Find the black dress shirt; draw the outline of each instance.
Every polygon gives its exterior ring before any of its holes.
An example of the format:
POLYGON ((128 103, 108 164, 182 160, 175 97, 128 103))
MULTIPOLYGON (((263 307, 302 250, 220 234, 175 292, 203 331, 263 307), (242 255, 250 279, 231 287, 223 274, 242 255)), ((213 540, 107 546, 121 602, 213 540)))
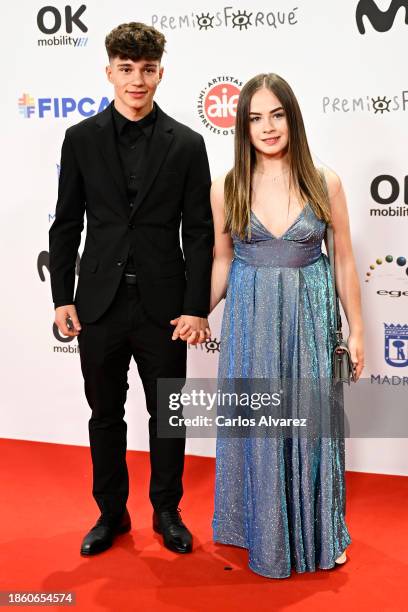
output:
MULTIPOLYGON (((157 112, 155 103, 151 112, 140 120, 132 121, 123 116, 112 104, 112 111, 116 133, 116 137, 118 152, 122 167, 129 205, 129 214, 130 216, 137 195, 142 185, 142 182, 145 171, 145 162, 148 148, 155 124, 157 112)), ((133 253, 131 249, 126 266, 125 272, 135 274, 135 267, 133 261, 133 253)))

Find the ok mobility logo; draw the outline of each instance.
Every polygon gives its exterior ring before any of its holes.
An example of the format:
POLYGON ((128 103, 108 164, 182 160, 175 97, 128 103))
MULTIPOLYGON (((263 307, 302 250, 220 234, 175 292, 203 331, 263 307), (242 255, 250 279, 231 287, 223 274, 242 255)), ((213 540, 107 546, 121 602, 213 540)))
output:
POLYGON ((86 5, 82 5, 76 9, 68 5, 64 7, 64 12, 53 6, 48 5, 41 8, 37 14, 37 23, 38 29, 47 37, 37 39, 38 46, 66 46, 83 47, 87 45, 88 37, 75 34, 79 33, 85 33, 89 30, 84 21, 83 15, 86 9, 86 5))
POLYGON ((357 6, 356 13, 356 20, 358 29, 361 35, 366 33, 363 17, 366 17, 370 22, 374 29, 379 32, 387 32, 392 28, 396 15, 400 8, 405 8, 405 24, 408 24, 408 0, 392 0, 388 9, 384 11, 380 9, 374 1, 375 0, 360 0, 357 6))
POLYGON ((47 117, 58 118, 67 118, 72 112, 77 112, 84 117, 89 117, 102 111, 111 103, 107 97, 103 97, 97 100, 90 97, 85 97, 78 99, 68 97, 56 98, 38 98, 37 101, 28 93, 23 93, 18 102, 19 113, 25 118, 29 118, 37 114, 38 118, 42 119, 47 117))

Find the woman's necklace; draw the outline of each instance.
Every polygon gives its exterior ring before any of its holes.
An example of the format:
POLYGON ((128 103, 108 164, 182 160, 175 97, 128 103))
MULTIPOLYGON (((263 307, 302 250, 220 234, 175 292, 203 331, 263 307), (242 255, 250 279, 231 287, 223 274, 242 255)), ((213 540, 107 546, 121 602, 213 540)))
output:
POLYGON ((282 173, 278 175, 273 176, 268 173, 262 172, 258 170, 255 172, 258 174, 267 177, 273 182, 277 182, 280 178, 284 176, 288 173, 290 169, 288 168, 282 173))
MULTIPOLYGON (((288 195, 287 214, 287 218, 286 223, 288 226, 290 209, 291 199, 291 187, 289 183, 288 195)), ((288 172, 288 170, 283 173, 272 179, 275 182, 278 178, 282 176, 288 172)), ((255 194, 255 190, 253 186, 252 186, 251 190, 253 194, 255 194)), ((264 173, 258 172, 258 174, 266 174, 264 173)))

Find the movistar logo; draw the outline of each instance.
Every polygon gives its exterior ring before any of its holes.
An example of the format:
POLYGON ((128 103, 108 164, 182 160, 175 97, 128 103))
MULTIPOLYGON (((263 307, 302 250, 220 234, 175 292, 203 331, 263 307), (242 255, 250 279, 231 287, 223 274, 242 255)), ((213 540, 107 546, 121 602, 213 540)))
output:
POLYGON ((374 29, 379 32, 386 32, 390 30, 393 25, 397 13, 400 8, 405 8, 405 24, 408 24, 408 0, 393 0, 387 10, 383 11, 379 9, 374 0, 360 0, 357 6, 356 13, 356 20, 359 32, 362 34, 366 33, 363 17, 366 17, 370 22, 374 29))

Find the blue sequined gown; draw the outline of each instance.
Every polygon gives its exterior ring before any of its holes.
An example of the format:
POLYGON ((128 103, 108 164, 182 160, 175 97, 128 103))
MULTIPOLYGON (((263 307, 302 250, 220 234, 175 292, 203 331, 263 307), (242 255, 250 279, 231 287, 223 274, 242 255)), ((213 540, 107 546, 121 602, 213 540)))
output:
MULTIPOLYGON (((289 577, 292 569, 302 572, 333 568, 335 562, 351 541, 345 522, 344 436, 311 438, 302 437, 286 440, 279 437, 222 437, 218 434, 216 458, 216 483, 213 531, 215 542, 248 548, 250 569, 262 575, 273 578, 289 577)), ((273 236, 252 212, 251 219, 252 236, 249 241, 234 237, 234 258, 230 268, 221 335, 221 345, 218 380, 244 378, 309 378, 318 381, 331 379, 331 355, 335 340, 334 301, 328 257, 320 250, 327 225, 315 215, 310 205, 306 204, 297 218, 280 238, 273 236)), ((304 415, 314 407, 302 404, 302 398, 294 394, 289 408, 295 417, 301 410, 304 415)), ((322 409, 330 411, 330 401, 322 409)))

